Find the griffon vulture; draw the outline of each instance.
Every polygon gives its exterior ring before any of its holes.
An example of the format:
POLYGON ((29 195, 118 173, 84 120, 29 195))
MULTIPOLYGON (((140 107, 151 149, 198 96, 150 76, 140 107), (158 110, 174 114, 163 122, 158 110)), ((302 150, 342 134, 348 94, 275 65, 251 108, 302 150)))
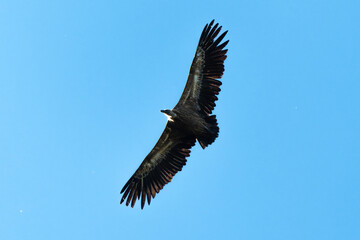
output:
POLYGON ((176 173, 181 170, 186 163, 186 157, 190 157, 190 148, 195 145, 196 139, 203 149, 214 142, 218 136, 219 128, 217 123, 216 116, 211 114, 215 106, 215 102, 220 91, 221 81, 218 80, 223 76, 224 68, 224 61, 226 58, 227 49, 224 49, 229 41, 221 42, 228 31, 223 32, 218 38, 221 28, 218 23, 214 25, 214 19, 209 24, 206 24, 202 32, 190 70, 186 85, 178 103, 172 110, 160 110, 169 117, 165 129, 157 143, 122 189, 121 194, 123 193, 120 204, 126 200, 126 205, 133 207, 137 199, 141 199, 141 208, 143 209, 147 198, 148 205, 156 195, 166 184, 170 182, 176 173))

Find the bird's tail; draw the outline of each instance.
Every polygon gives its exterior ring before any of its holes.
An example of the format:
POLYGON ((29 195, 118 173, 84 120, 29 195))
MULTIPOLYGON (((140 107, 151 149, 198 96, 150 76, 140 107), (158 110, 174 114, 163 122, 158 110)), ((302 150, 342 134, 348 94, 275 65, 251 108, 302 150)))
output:
POLYGON ((205 130, 203 134, 198 137, 197 138, 198 141, 202 148, 204 149, 209 145, 213 143, 218 136, 219 130, 218 124, 217 122, 216 115, 212 115, 205 118, 206 124, 205 130))

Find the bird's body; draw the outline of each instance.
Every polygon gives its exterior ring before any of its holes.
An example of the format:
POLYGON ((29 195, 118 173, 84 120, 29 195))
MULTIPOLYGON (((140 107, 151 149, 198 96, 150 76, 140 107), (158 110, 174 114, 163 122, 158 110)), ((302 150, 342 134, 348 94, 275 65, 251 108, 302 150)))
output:
POLYGON ((172 122, 172 126, 173 125, 182 130, 182 132, 185 132, 190 135, 198 136, 202 135, 205 131, 206 133, 207 125, 204 118, 199 112, 194 109, 190 108, 187 106, 181 106, 181 107, 170 110, 172 114, 173 115, 167 115, 169 114, 165 113, 168 117, 170 122, 172 122))
POLYGON ((222 77, 224 70, 224 61, 226 58, 227 49, 222 49, 227 45, 228 41, 220 44, 227 32, 222 33, 218 38, 216 38, 221 29, 216 23, 213 27, 214 19, 211 23, 206 25, 201 35, 194 59, 191 66, 188 79, 185 88, 177 105, 172 110, 160 110, 169 117, 166 127, 155 146, 147 156, 133 175, 125 185, 121 191, 124 195, 119 203, 123 203, 126 198, 126 205, 134 206, 136 199, 141 199, 141 206, 143 209, 146 198, 149 205, 151 200, 168 182, 169 184, 173 177, 186 163, 186 159, 190 154, 190 149, 197 140, 203 149, 215 141, 218 136, 219 129, 215 115, 211 115, 213 109, 222 83, 218 80, 222 77))

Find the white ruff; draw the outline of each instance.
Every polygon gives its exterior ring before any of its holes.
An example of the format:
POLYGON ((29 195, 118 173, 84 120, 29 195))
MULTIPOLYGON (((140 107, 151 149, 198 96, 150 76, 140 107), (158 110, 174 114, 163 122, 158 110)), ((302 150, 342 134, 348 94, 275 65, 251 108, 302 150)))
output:
POLYGON ((174 122, 174 121, 171 116, 165 114, 167 118, 168 121, 174 122))

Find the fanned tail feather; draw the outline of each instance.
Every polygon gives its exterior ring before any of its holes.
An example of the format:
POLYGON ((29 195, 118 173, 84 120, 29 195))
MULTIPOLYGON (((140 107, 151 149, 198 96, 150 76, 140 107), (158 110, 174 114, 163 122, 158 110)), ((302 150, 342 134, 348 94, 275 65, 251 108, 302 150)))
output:
POLYGON ((202 148, 204 149, 209 145, 213 143, 218 136, 219 130, 218 124, 217 122, 216 115, 206 116, 205 120, 207 124, 205 133, 198 137, 197 138, 198 141, 202 148))

